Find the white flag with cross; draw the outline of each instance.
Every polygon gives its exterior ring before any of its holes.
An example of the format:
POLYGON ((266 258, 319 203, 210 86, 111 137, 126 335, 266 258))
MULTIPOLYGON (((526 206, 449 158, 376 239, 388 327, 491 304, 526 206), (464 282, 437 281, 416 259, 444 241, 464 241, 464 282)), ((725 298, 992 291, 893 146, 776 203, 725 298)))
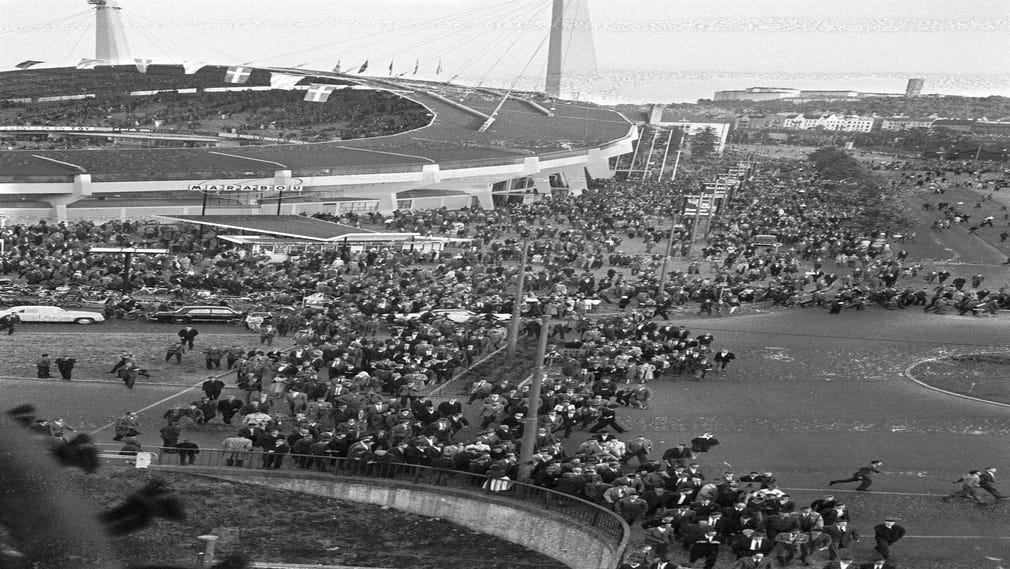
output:
POLYGON ((336 89, 336 85, 316 84, 311 84, 303 100, 309 102, 326 102, 332 92, 336 89))
POLYGON ((253 68, 240 66, 232 66, 227 69, 225 77, 225 82, 239 84, 245 83, 249 80, 253 68))

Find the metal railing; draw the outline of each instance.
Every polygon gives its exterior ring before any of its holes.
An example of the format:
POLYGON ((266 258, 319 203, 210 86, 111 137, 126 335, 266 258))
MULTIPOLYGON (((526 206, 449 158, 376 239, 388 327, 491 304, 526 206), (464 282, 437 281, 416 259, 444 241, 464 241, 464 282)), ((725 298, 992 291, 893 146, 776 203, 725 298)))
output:
MULTIPOLYGON (((477 499, 489 495, 518 502, 561 514, 579 524, 599 529, 611 538, 616 549, 624 542, 628 526, 615 512, 578 497, 531 484, 457 470, 436 468, 415 464, 359 460, 329 455, 316 455, 267 453, 257 449, 252 451, 234 451, 219 449, 200 449, 196 454, 180 453, 177 448, 145 447, 142 452, 155 453, 151 466, 177 466, 181 465, 220 469, 234 472, 282 470, 289 472, 324 473, 343 478, 377 479, 424 486, 428 489, 449 488, 473 493, 477 499)), ((100 455, 122 455, 115 444, 98 443, 100 455)), ((109 466, 128 466, 130 461, 104 458, 103 463, 109 466)))

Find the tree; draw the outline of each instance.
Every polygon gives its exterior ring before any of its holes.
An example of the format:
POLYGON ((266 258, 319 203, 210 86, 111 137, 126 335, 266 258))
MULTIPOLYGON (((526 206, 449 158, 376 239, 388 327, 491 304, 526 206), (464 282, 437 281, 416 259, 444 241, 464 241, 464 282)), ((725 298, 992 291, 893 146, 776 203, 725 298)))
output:
POLYGON ((847 180, 865 177, 866 173, 861 163, 844 150, 830 147, 822 147, 809 154, 808 159, 822 178, 832 180, 847 180))
POLYGON ((717 150, 719 142, 719 138, 714 128, 707 127, 691 137, 691 142, 690 147, 692 156, 705 156, 713 154, 717 150))

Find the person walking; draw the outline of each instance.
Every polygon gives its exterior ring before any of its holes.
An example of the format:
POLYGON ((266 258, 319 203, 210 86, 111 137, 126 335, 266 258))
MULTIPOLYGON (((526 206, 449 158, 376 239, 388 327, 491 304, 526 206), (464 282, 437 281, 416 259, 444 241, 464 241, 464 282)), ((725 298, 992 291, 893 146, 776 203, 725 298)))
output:
POLYGON ((725 348, 714 354, 713 360, 717 366, 715 371, 722 372, 726 369, 730 362, 736 358, 735 354, 725 348))
POLYGON ((51 378, 51 361, 49 358, 48 354, 42 354, 40 358, 35 362, 37 369, 37 378, 51 378))
POLYGON ((961 483, 961 489, 953 493, 942 498, 943 502, 949 502, 955 498, 969 498, 980 506, 986 504, 978 495, 977 490, 980 486, 979 470, 971 470, 954 481, 954 484, 961 483))
POLYGON ((827 534, 831 539, 831 543, 829 546, 829 559, 834 560, 838 559, 840 555, 839 550, 853 547, 860 539, 858 532, 853 528, 849 526, 847 521, 843 520, 839 520, 834 524, 824 527, 823 533, 827 534))
POLYGON ((830 480, 829 486, 845 483, 856 482, 860 483, 855 490, 860 491, 867 491, 872 484, 872 474, 880 473, 879 467, 884 463, 879 460, 872 460, 869 464, 858 469, 850 478, 846 479, 830 480))
POLYGON ((997 469, 993 466, 979 472, 979 486, 994 497, 997 502, 1008 499, 1000 493, 998 489, 994 486, 997 469))
POLYGON ((184 342, 180 341, 178 342, 174 342, 167 348, 166 352, 165 361, 168 362, 173 358, 175 358, 175 364, 181 364, 182 360, 182 356, 185 352, 184 342))
POLYGON ((204 350, 206 369, 210 370, 212 369, 220 369, 224 350, 216 346, 212 346, 204 350))
POLYGON ((73 358, 65 355, 56 359, 55 362, 63 380, 71 381, 72 377, 72 372, 77 360, 73 358))
POLYGON ((188 347, 191 351, 194 347, 194 342, 196 337, 199 333, 196 329, 189 325, 177 332, 181 342, 188 347))
POLYGON ((207 398, 212 401, 218 400, 225 385, 225 383, 213 376, 211 376, 200 385, 207 398))
POLYGON ((905 529, 901 526, 896 524, 897 519, 893 517, 886 517, 883 523, 879 524, 874 527, 875 537, 876 544, 874 548, 884 559, 888 559, 890 555, 889 547, 902 538, 905 534, 905 529))
POLYGON ((588 431, 591 433, 596 433, 603 429, 610 427, 619 433, 623 433, 627 430, 616 422, 616 411, 610 406, 605 404, 600 409, 600 414, 597 423, 588 431))

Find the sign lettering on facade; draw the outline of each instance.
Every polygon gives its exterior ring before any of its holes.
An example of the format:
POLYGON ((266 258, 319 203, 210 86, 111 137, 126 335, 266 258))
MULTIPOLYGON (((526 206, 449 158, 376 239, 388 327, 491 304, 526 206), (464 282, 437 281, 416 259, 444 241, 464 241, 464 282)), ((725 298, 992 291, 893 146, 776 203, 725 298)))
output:
POLYGON ((300 192, 304 190, 302 185, 245 184, 190 184, 187 189, 191 191, 220 193, 225 192, 260 192, 265 191, 288 192, 300 192))

